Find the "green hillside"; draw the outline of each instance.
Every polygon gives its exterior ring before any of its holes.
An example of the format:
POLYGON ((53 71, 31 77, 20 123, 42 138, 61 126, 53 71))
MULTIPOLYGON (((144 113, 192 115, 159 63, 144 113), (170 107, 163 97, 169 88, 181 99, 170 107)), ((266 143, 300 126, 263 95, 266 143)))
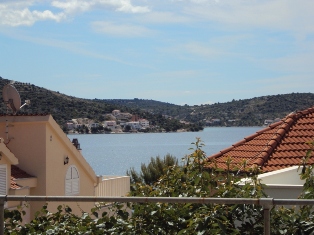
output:
MULTIPOLYGON (((61 93, 37 86, 33 84, 16 82, 14 85, 20 94, 22 102, 27 99, 31 99, 31 104, 22 108, 18 114, 34 114, 43 113, 52 114, 54 118, 61 126, 68 120, 74 118, 88 118, 100 122, 104 120, 104 114, 109 113, 116 109, 133 114, 137 114, 141 118, 146 118, 154 125, 159 126, 169 131, 175 131, 181 128, 186 128, 192 130, 197 130, 202 126, 208 125, 231 126, 248 126, 263 125, 265 119, 271 119, 282 118, 291 112, 305 109, 314 106, 314 93, 295 93, 270 96, 256 97, 251 99, 235 100, 229 102, 203 105, 198 105, 190 106, 186 105, 182 106, 158 101, 135 98, 133 99, 84 99, 66 95, 61 93), (185 121, 194 125, 186 126, 178 121, 185 121)), ((0 87, 2 87, 11 81, 0 77, 0 87)), ((7 111, 5 104, 0 105, 0 113, 4 115, 7 111)), ((0 89, 1 94, 3 89, 0 89)))
MULTIPOLYGON (((175 131, 179 129, 193 130, 195 131, 202 129, 195 124, 186 125, 179 122, 179 120, 166 118, 161 115, 149 113, 148 112, 118 104, 113 104, 97 100, 98 99, 84 99, 66 95, 40 87, 33 85, 35 84, 15 82, 14 85, 20 95, 22 103, 28 98, 32 103, 28 106, 24 106, 17 114, 51 114, 59 125, 62 127, 67 120, 75 118, 87 118, 95 121, 96 122, 100 122, 104 121, 104 115, 112 112, 113 110, 118 109, 122 112, 128 112, 142 118, 146 118, 154 125, 158 127, 157 131, 163 129, 167 131, 175 131)), ((4 87, 5 85, 10 83, 10 80, 4 79, 0 76, 0 87, 4 87)), ((6 105, 3 103, 0 107, 0 114, 6 114, 7 110, 6 105)), ((2 89, 0 89, 1 95, 2 98, 2 89)), ((8 113, 12 113, 10 109, 8 113)))
POLYGON ((233 101, 225 103, 219 103, 211 105, 203 105, 190 107, 191 112, 186 115, 185 119, 193 122, 203 120, 210 120, 214 118, 221 119, 221 123, 224 124, 239 126, 244 126, 263 125, 265 119, 270 119, 283 118, 291 112, 299 111, 314 106, 314 93, 293 93, 289 94, 266 96, 249 99, 233 101))
MULTIPOLYGON (((67 120, 72 118, 85 117, 94 118, 97 120, 103 114, 111 111, 117 107, 110 104, 93 102, 92 100, 78 98, 70 96, 53 91, 27 83, 23 83, 15 82, 14 85, 18 91, 20 95, 22 103, 27 99, 30 99, 31 103, 29 106, 25 106, 18 112, 21 114, 36 114, 43 113, 52 114, 55 120, 61 125, 67 120)), ((1 78, 0 81, 0 87, 2 87, 11 81, 1 78)), ((6 106, 3 104, 0 109, 1 114, 6 113, 6 106)), ((2 96, 2 88, 0 91, 2 96)))
POLYGON ((251 99, 235 100, 228 102, 203 105, 198 105, 190 106, 186 105, 182 106, 166 103, 151 100, 137 99, 117 99, 111 100, 105 99, 103 102, 122 105, 128 107, 143 110, 157 114, 168 115, 177 119, 189 122, 196 123, 200 122, 204 125, 218 125, 222 126, 226 125, 235 126, 249 126, 262 125, 266 119, 270 119, 283 118, 291 112, 298 111, 314 106, 314 93, 293 93, 287 94, 257 97, 251 99), (221 121, 216 123, 211 123, 211 119, 218 119, 221 121))

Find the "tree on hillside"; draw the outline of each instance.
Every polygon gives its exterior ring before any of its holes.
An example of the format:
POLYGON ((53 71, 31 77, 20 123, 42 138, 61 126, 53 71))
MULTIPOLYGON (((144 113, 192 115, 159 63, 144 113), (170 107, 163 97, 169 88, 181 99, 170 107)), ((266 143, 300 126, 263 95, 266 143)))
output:
POLYGON ((123 130, 125 132, 130 132, 132 128, 131 127, 130 125, 126 125, 123 130))

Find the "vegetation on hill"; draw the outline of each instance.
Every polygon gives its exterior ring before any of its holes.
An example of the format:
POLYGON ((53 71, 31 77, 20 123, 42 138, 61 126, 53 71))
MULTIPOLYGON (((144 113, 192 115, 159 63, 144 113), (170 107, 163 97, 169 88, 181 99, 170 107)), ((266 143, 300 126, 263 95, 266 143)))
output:
MULTIPOLYGON (((76 118, 83 117, 94 119, 96 120, 101 119, 101 115, 110 112, 116 108, 116 106, 110 104, 104 103, 96 103, 91 100, 78 98, 70 96, 53 91, 27 83, 14 82, 14 86, 18 91, 20 95, 22 103, 27 99, 31 101, 30 105, 24 106, 18 113, 25 114, 41 114, 43 113, 52 114, 54 118, 58 123, 59 125, 63 125, 66 121, 72 118, 76 118)), ((11 81, 4 79, 0 79, 0 87, 3 87, 11 81)), ((3 104, 0 109, 0 112, 3 114, 7 112, 7 107, 3 104)), ((0 91, 2 97, 2 88, 0 91)))
MULTIPOLYGON (((263 234, 263 209, 261 205, 239 204, 222 204, 164 203, 133 203, 127 205, 127 209, 121 204, 113 204, 111 214, 104 213, 99 216, 97 208, 93 208, 90 213, 82 212, 82 216, 78 216, 71 213, 71 208, 59 206, 56 213, 48 212, 46 205, 29 224, 21 224, 21 212, 16 210, 10 211, 5 211, 5 234, 132 234, 158 234, 162 235, 175 234, 252 234, 263 234)), ((263 186, 257 178, 258 169, 251 169, 247 175, 234 174, 238 169, 234 168, 231 159, 226 160, 229 167, 228 172, 215 168, 207 171, 204 167, 206 163, 206 155, 202 150, 202 142, 197 138, 194 151, 183 159, 185 164, 169 166, 161 177, 153 184, 138 183, 133 185, 134 189, 129 196, 150 197, 189 197, 204 198, 208 197, 229 198, 260 198, 266 196, 263 186), (240 181, 245 177, 247 181, 240 181)), ((300 206, 299 208, 291 207, 274 207, 271 211, 270 223, 271 227, 271 234, 314 234, 314 213, 313 206, 300 206)), ((306 181, 299 199, 314 199, 313 174, 313 167, 305 164, 301 168, 300 177, 306 181)), ((305 158, 305 162, 311 155, 311 149, 305 158)), ((313 141, 308 148, 313 148, 313 141)))
MULTIPOLYGON (((24 106, 19 112, 19 114, 43 114, 41 113, 51 114, 59 125, 62 126, 69 120, 75 118, 87 118, 92 120, 95 122, 100 122, 104 121, 104 115, 112 112, 113 110, 118 109, 122 112, 127 112, 149 120, 151 124, 158 127, 158 131, 162 129, 168 132, 172 131, 176 131, 179 129, 185 129, 188 131, 198 131, 203 129, 202 125, 194 124, 187 125, 176 119, 170 119, 161 115, 149 113, 141 110, 105 102, 100 102, 96 99, 92 100, 79 98, 62 94, 57 91, 53 91, 27 83, 14 82, 14 84, 20 95, 22 103, 29 98, 30 102, 30 105, 24 106)), ((5 85, 10 83, 10 80, 4 79, 0 77, 0 87, 4 87, 5 85)), ((7 113, 7 109, 4 103, 0 107, 0 114, 4 114, 7 113)), ((2 88, 0 91, 2 98, 2 88)), ((155 129, 148 131, 155 131, 155 129)))
POLYGON ((220 103, 209 105, 194 106, 193 111, 185 118, 192 121, 216 118, 221 119, 221 124, 244 126, 263 125, 265 119, 270 119, 283 118, 291 112, 303 110, 313 106, 314 104, 314 93, 293 93, 289 94, 257 97, 255 98, 228 102, 226 103, 220 103), (227 120, 232 120, 231 122, 227 120))
POLYGON ((251 99, 235 100, 229 101, 231 102, 189 106, 187 105, 182 106, 150 100, 138 99, 107 99, 102 101, 112 104, 122 104, 127 107, 140 109, 148 112, 157 113, 163 115, 167 115, 186 122, 199 123, 202 125, 217 126, 259 126, 263 125, 265 120, 269 119, 273 120, 277 118, 282 119, 291 112, 298 111, 314 106, 314 93, 292 93, 288 94, 257 97, 251 99), (219 122, 212 122, 213 119, 219 119, 219 122))
POLYGON ((149 113, 157 114, 166 115, 173 117, 175 117, 179 116, 182 112, 182 111, 186 109, 185 106, 182 106, 169 103, 152 100, 135 98, 133 99, 107 99, 99 100, 99 102, 104 102, 116 105, 119 105, 127 107, 134 109, 143 110, 149 113))
MULTIPOLYGON (((256 97, 251 99, 237 100, 229 101, 231 102, 189 106, 187 105, 182 106, 158 101, 141 99, 137 98, 131 99, 84 99, 66 95, 27 83, 22 83, 16 82, 14 85, 19 92, 22 100, 31 99, 31 105, 25 106, 18 112, 31 114, 44 113, 52 114, 61 127, 67 120, 75 118, 89 118, 96 122, 100 122, 104 120, 104 114, 110 113, 115 109, 130 113, 149 120, 152 125, 159 127, 167 132, 181 129, 185 129, 189 131, 197 131, 202 130, 204 126, 259 126, 263 125, 266 119, 270 119, 283 118, 291 112, 305 109, 313 106, 314 102, 314 93, 295 93, 279 95, 256 97)), ((0 77, 0 86, 2 87, 11 81, 0 77)), ((6 108, 4 104, 0 108, 0 113, 6 113, 6 108)), ((147 130, 152 132, 157 130, 147 130)))

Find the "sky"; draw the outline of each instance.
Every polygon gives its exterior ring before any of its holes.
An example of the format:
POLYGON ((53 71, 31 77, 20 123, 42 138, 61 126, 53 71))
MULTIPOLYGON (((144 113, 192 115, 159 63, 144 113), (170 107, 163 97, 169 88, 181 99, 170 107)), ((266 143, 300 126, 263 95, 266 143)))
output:
POLYGON ((76 97, 94 99, 150 99, 180 105, 192 105, 209 104, 269 95, 286 94, 294 92, 314 92, 314 0, 126 0, 0 0, 0 76, 7 79, 31 84, 76 97))

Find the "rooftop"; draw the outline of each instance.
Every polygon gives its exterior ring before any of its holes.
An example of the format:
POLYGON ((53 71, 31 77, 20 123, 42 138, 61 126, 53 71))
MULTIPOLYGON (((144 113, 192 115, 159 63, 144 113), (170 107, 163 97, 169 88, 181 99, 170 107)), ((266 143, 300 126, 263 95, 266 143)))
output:
POLYGON ((11 165, 11 179, 14 180, 24 178, 33 178, 34 176, 29 175, 29 174, 22 170, 18 167, 14 165, 11 165))
MULTIPOLYGON (((214 155, 208 157, 208 161, 213 162, 214 160, 219 168, 227 169, 226 161, 229 156, 231 158, 233 166, 240 168, 245 161, 247 167, 259 166, 263 172, 269 172, 297 165, 299 165, 302 161, 310 147, 306 142, 314 140, 314 107, 307 109, 299 112, 295 112, 290 114, 280 121, 273 124, 266 128, 261 130, 226 149, 222 150, 214 155)), ((313 157, 308 162, 310 163, 314 163, 313 157)), ((211 167, 213 163, 209 163, 207 167, 211 167)))
POLYGON ((14 165, 11 165, 11 175, 10 188, 13 189, 19 189, 23 188, 23 184, 25 186, 22 181, 25 180, 34 179, 35 177, 29 174, 22 170, 18 167, 14 165))
POLYGON ((19 185, 14 181, 12 176, 11 175, 10 188, 13 189, 19 189, 23 187, 19 185))

